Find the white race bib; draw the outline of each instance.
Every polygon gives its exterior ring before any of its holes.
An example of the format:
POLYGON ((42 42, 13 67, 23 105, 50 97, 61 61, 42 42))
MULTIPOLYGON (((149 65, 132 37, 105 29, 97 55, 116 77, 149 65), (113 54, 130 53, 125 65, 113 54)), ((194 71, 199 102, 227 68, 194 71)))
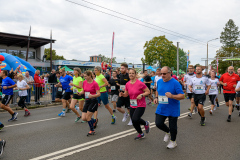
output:
POLYGON ((111 90, 116 90, 116 86, 111 86, 111 90))
POLYGON ((58 91, 61 92, 62 92, 62 88, 58 88, 58 91))
POLYGON ((85 97, 86 99, 90 97, 88 97, 90 93, 90 92, 85 92, 85 97))
POLYGON ((217 88, 217 86, 212 86, 211 85, 210 90, 216 90, 217 88))
POLYGON ((203 85, 195 85, 195 90, 203 90, 203 85))
POLYGON ((131 106, 137 106, 137 100, 135 99, 130 99, 130 102, 131 106))
POLYGON ((120 85, 120 89, 122 92, 125 88, 125 85, 120 85))
POLYGON ((160 104, 168 104, 168 97, 164 96, 158 96, 159 105, 160 104))
POLYGON ((76 89, 73 89, 73 93, 76 94, 77 94, 78 90, 79 89, 74 88, 76 89))

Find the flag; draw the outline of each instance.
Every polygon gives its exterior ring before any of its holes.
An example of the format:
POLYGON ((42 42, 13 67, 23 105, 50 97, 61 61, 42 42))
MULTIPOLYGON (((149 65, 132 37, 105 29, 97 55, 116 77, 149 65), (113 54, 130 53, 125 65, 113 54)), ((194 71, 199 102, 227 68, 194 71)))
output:
POLYGON ((218 57, 217 59, 217 74, 218 72, 218 57))

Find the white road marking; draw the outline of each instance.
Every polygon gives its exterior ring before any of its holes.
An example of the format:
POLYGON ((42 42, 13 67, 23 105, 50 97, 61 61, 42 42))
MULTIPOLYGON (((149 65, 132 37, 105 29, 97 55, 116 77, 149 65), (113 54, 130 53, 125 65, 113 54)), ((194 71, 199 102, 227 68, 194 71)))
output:
MULTIPOLYGON (((95 140, 78 145, 64 149, 57 151, 44 155, 35 158, 29 159, 32 160, 39 160, 43 159, 50 158, 49 160, 54 160, 63 158, 82 151, 86 150, 102 145, 113 141, 118 139, 123 138, 136 133, 135 128, 131 129, 121 132, 95 140), (65 153, 54 158, 53 156, 60 154, 63 153, 65 153), (81 148, 81 147, 83 147, 85 148, 81 148), (85 145, 86 147, 84 147, 85 145), (73 150, 75 151, 72 151, 73 150), (72 152, 69 152, 70 151, 72 152)), ((180 115, 179 119, 187 117, 189 112, 185 112, 180 115)), ((150 128, 152 128, 156 127, 155 122, 151 122, 153 123, 150 123, 150 128)), ((210 109, 211 105, 204 107, 204 110, 206 110, 210 109)), ((219 105, 225 104, 223 101, 218 103, 220 104, 219 105)), ((169 121, 165 121, 166 124, 169 121)))

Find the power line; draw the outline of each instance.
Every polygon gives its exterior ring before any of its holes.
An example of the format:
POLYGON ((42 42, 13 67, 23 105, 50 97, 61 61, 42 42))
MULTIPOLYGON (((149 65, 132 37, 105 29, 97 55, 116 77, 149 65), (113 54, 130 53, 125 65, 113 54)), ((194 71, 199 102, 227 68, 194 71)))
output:
MULTIPOLYGON (((137 22, 132 21, 118 16, 108 13, 104 12, 105 11, 98 10, 94 8, 89 7, 75 2, 68 0, 64 0, 71 3, 77 5, 93 10, 107 15, 117 18, 127 21, 132 23, 137 24, 141 26, 145 26, 144 27, 159 31, 173 36, 185 39, 189 41, 191 41, 202 45, 206 45, 206 43, 202 42, 198 42, 199 40, 198 41, 185 38, 186 37, 179 36, 165 31, 158 29, 142 24, 141 24, 137 22)), ((219 48, 218 46, 211 45, 212 47, 219 48)))

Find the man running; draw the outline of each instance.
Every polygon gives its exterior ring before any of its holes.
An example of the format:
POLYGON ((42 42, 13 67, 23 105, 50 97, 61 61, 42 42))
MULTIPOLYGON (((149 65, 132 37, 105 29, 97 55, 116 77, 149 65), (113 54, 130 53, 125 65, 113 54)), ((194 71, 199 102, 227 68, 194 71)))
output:
POLYGON ((159 68, 157 68, 156 73, 155 80, 154 81, 155 85, 154 83, 154 89, 158 88, 157 87, 157 83, 159 79, 162 79, 161 73, 161 69, 159 68))
POLYGON ((13 111, 10 107, 9 104, 9 103, 13 97, 13 88, 17 87, 17 83, 16 85, 15 82, 9 77, 7 77, 7 73, 8 74, 6 70, 2 70, 0 75, 2 78, 2 101, 1 108, 9 112, 12 116, 12 118, 7 121, 13 121, 17 119, 17 117, 18 113, 13 111))
POLYGON ((235 89, 236 86, 238 81, 240 81, 240 77, 236 74, 234 72, 234 68, 235 67, 232 66, 228 67, 228 72, 223 74, 220 79, 220 84, 224 85, 223 86, 223 89, 224 97, 226 104, 227 107, 229 107, 229 113, 227 121, 230 122, 231 122, 231 115, 233 111, 233 102, 236 94, 235 89))
POLYGON ((110 97, 111 102, 113 105, 113 112, 116 112, 116 103, 118 99, 119 91, 119 89, 120 85, 119 86, 120 81, 117 77, 117 73, 118 72, 114 71, 112 73, 113 78, 111 79, 110 79, 109 83, 108 87, 109 86, 111 90, 110 97))
MULTIPOLYGON (((236 92, 236 107, 239 111, 239 105, 240 107, 239 103, 240 99, 240 92, 236 92)), ((238 68, 237 73, 237 74, 240 78, 240 68, 238 68)))
POLYGON ((195 108, 195 113, 197 112, 197 108, 195 107, 193 93, 190 91, 188 87, 192 79, 192 78, 196 77, 196 74, 194 74, 194 69, 193 65, 189 65, 188 68, 189 72, 184 76, 184 87, 185 85, 187 89, 187 93, 191 103, 190 112, 188 115, 190 117, 192 117, 193 109, 195 108))
MULTIPOLYGON (((150 91, 151 89, 150 88, 152 81, 151 77, 148 75, 148 71, 146 70, 144 70, 144 75, 143 79, 145 84, 148 88, 150 91)), ((152 104, 150 103, 153 102, 153 99, 151 94, 148 95, 149 101, 148 105, 152 104)))
POLYGON ((213 110, 216 110, 216 102, 215 104, 218 94, 218 87, 220 83, 219 84, 219 80, 220 79, 216 78, 216 74, 214 70, 212 70, 211 73, 211 78, 209 78, 209 81, 211 86, 209 92, 209 98, 211 102, 211 107, 210 111, 209 111, 211 115, 213 114, 213 110))
POLYGON ((189 90, 194 93, 194 100, 196 107, 197 105, 198 111, 198 112, 201 117, 200 125, 203 126, 205 126, 205 112, 203 108, 206 98, 206 96, 209 92, 210 86, 211 88, 208 78, 202 75, 202 70, 201 66, 197 66, 196 69, 196 77, 192 78, 189 84, 189 90), (208 86, 207 88, 206 90, 206 86, 208 86))

